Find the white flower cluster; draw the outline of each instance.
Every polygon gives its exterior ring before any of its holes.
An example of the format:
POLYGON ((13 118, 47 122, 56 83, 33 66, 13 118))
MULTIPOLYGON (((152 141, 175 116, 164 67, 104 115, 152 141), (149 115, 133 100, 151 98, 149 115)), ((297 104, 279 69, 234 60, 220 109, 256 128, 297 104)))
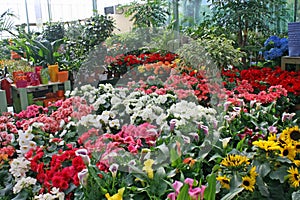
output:
POLYGON ((18 138, 17 140, 19 144, 20 148, 20 150, 17 150, 18 153, 23 154, 27 153, 29 150, 30 149, 36 147, 36 142, 33 141, 34 135, 32 133, 32 126, 29 126, 27 130, 26 131, 18 130, 18 138))
POLYGON ((104 94, 108 94, 113 92, 114 90, 113 86, 110 84, 100 84, 98 88, 96 88, 93 86, 89 84, 87 85, 82 86, 79 88, 75 88, 70 95, 73 96, 80 96, 87 100, 87 101, 89 104, 93 104, 98 100, 100 95, 104 94))
POLYGON ((205 121, 212 124, 216 118, 214 117, 217 113, 215 109, 211 108, 206 108, 193 102, 189 102, 184 100, 172 105, 168 111, 167 110, 168 115, 174 116, 174 118, 176 122, 176 126, 180 126, 185 125, 189 123, 201 124, 202 120, 205 119, 205 121))
POLYGON ((178 102, 177 96, 169 94, 161 95, 155 94, 157 93, 146 94, 142 91, 135 91, 131 92, 126 88, 114 88, 109 84, 99 86, 98 90, 89 85, 81 88, 85 97, 92 98, 93 105, 96 111, 101 106, 109 109, 103 111, 101 115, 92 114, 82 117, 78 124, 87 127, 93 127, 98 129, 109 130, 114 127, 118 129, 124 124, 136 124, 142 122, 148 122, 161 128, 165 127, 169 129, 168 121, 173 117, 176 121, 176 127, 187 126, 194 122, 193 126, 203 124, 202 121, 213 124, 216 119, 216 110, 211 108, 206 108, 193 102, 189 102, 184 100, 178 102))
POLYGON ((49 192, 51 193, 41 194, 39 195, 34 197, 35 200, 58 200, 56 199, 60 200, 64 200, 65 198, 65 194, 63 192, 59 192, 59 188, 55 188, 55 187, 49 192))
POLYGON ((124 121, 129 117, 131 124, 135 124, 136 120, 139 118, 150 123, 156 123, 161 126, 161 115, 165 116, 164 114, 167 108, 166 102, 171 99, 175 103, 176 96, 170 94, 160 95, 154 93, 147 95, 141 91, 136 91, 131 93, 127 96, 122 98, 118 97, 114 97, 111 102, 112 104, 112 110, 116 111, 124 121))
POLYGON ((82 117, 78 123, 76 123, 80 126, 89 127, 93 127, 97 129, 102 129, 108 131, 112 128, 120 129, 120 124, 119 119, 116 119, 116 115, 115 112, 111 111, 103 111, 101 115, 90 114, 82 117))
POLYGON ((22 178, 18 180, 16 184, 13 188, 13 193, 16 194, 20 192, 22 192, 20 191, 24 188, 27 188, 31 186, 31 185, 35 185, 37 180, 31 177, 22 177, 22 178))
POLYGON ((13 159, 11 163, 10 162, 10 167, 9 172, 16 178, 14 179, 19 179, 26 176, 26 172, 28 172, 30 168, 30 161, 27 160, 23 157, 20 157, 13 159))

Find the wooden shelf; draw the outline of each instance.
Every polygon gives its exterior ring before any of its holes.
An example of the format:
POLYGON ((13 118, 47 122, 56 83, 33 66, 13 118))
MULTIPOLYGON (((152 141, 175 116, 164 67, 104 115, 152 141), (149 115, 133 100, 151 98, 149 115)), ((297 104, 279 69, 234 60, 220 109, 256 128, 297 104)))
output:
POLYGON ((281 68, 282 70, 286 70, 286 64, 295 64, 296 66, 296 71, 300 70, 300 57, 294 57, 285 56, 281 57, 281 68))
POLYGON ((42 84, 35 86, 28 86, 24 88, 17 88, 15 84, 10 85, 12 86, 12 90, 13 102, 15 112, 19 112, 26 109, 28 105, 28 98, 27 94, 29 93, 33 93, 41 91, 47 89, 51 86, 52 88, 52 92, 54 92, 58 91, 58 86, 62 84, 63 84, 64 88, 64 92, 65 91, 71 90, 71 85, 69 80, 65 82, 50 82, 47 84, 42 84), (20 107, 20 109, 17 108, 20 107))

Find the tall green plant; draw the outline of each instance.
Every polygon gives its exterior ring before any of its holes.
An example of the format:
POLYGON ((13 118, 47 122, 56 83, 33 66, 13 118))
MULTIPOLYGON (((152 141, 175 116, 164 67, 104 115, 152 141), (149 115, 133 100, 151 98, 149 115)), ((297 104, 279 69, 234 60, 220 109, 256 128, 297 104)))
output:
POLYGON ((50 64, 50 65, 60 61, 60 59, 62 55, 63 54, 59 53, 59 48, 60 48, 63 41, 62 39, 51 42, 43 38, 38 38, 35 34, 31 33, 26 33, 24 29, 23 28, 19 28, 17 37, 13 39, 13 44, 15 45, 9 46, 9 49, 14 51, 18 53, 22 56, 25 56, 30 63, 31 61, 33 65, 39 65, 46 66, 50 64))
POLYGON ((246 46, 248 41, 248 32, 251 31, 266 33, 269 31, 277 31, 275 30, 271 30, 272 24, 276 23, 278 19, 284 20, 284 16, 286 15, 286 0, 267 0, 263 1, 259 0, 226 0, 222 1, 216 0, 208 0, 211 4, 211 8, 213 12, 212 22, 224 27, 225 27, 226 31, 236 34, 238 46, 242 48, 246 46))
POLYGON ((125 15, 125 16, 130 17, 131 17, 130 20, 133 21, 134 27, 137 28, 154 27, 158 27, 163 26, 166 22, 168 14, 166 1, 164 0, 141 0, 140 2, 134 1, 129 4, 124 6, 126 8, 125 15))
POLYGON ((113 31, 115 27, 114 22, 111 17, 100 15, 95 15, 83 22, 76 22, 66 29, 65 36, 65 40, 64 57, 61 61, 66 66, 68 66, 68 69, 78 71, 82 64, 91 54, 91 52, 95 52, 102 42, 107 38, 113 35, 113 31))

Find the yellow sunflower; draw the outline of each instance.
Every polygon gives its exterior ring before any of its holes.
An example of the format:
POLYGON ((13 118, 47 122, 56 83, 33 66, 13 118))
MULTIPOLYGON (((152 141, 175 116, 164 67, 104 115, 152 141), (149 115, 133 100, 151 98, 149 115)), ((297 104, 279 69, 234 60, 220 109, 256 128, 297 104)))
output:
POLYGON ((258 147, 266 151, 271 151, 280 150, 280 148, 279 143, 275 141, 271 141, 259 140, 260 141, 255 141, 252 143, 253 145, 258 147))
POLYGON ((298 168, 300 165, 300 160, 293 160, 293 162, 298 168))
POLYGON ((279 137, 279 139, 285 142, 289 142, 288 143, 292 140, 293 141, 300 141, 300 131, 298 126, 296 126, 289 128, 289 127, 282 131, 282 132, 279 137))
POLYGON ((225 188, 229 190, 230 188, 230 180, 226 175, 224 176, 219 176, 215 179, 218 180, 221 184, 222 188, 225 188))
POLYGON ((246 177, 242 177, 242 184, 241 186, 245 189, 250 191, 253 192, 255 187, 254 186, 256 182, 256 178, 254 177, 244 176, 246 177))
POLYGON ((258 174, 256 171, 256 166, 253 166, 250 170, 250 172, 249 173, 251 178, 255 178, 259 175, 258 174))
POLYGON ((281 152, 280 156, 285 157, 286 157, 291 160, 294 160, 296 155, 296 150, 294 146, 290 145, 285 145, 287 146, 283 146, 280 151, 281 151, 281 152))
POLYGON ((288 179, 289 177, 289 181, 292 187, 296 188, 299 187, 300 183, 300 176, 297 168, 294 168, 293 166, 291 167, 290 167, 288 171, 289 172, 288 179))
POLYGON ((298 142, 294 142, 293 145, 294 146, 297 153, 300 153, 300 142, 296 141, 298 142))
POLYGON ((220 164, 226 167, 239 167, 244 165, 248 165, 250 164, 249 159, 245 156, 233 154, 228 154, 230 155, 226 155, 228 156, 222 160, 220 164))
POLYGON ((277 141, 277 138, 275 133, 270 133, 270 135, 268 137, 268 141, 277 141))

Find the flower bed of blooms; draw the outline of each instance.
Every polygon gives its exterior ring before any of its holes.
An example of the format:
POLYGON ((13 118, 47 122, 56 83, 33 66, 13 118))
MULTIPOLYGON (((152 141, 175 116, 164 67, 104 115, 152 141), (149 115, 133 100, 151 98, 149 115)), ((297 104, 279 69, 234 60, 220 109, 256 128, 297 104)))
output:
MULTIPOLYGON (((223 72, 225 88, 209 81, 204 71, 187 71, 183 73, 166 77, 152 76, 140 81, 128 83, 128 87, 116 88, 109 84, 102 84, 95 88, 89 85, 82 86, 72 91, 71 96, 64 101, 59 101, 47 108, 31 105, 26 110, 14 115, 7 113, 0 117, 0 195, 2 199, 172 199, 295 199, 300 193, 300 175, 298 170, 300 166, 300 132, 296 115, 288 112, 290 95, 297 97, 299 93, 299 74, 292 72, 285 72, 278 70, 252 68, 244 71, 231 70, 223 72), (212 103, 213 96, 218 96, 219 101, 212 103)), ((144 73, 147 69, 160 70, 159 64, 153 66, 145 63, 135 73, 144 73)), ((169 67, 176 68, 175 64, 171 62, 169 67)))

